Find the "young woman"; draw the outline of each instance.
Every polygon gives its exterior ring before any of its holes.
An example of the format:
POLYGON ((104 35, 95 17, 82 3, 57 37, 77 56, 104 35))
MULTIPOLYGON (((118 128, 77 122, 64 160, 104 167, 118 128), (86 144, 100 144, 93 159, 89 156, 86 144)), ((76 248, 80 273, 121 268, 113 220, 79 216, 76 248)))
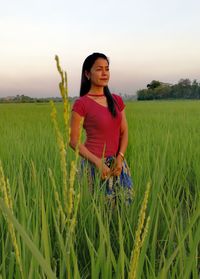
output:
POLYGON ((127 122, 124 110, 125 106, 121 97, 115 94, 111 94, 109 90, 108 85, 110 75, 109 68, 109 60, 103 53, 93 53, 86 58, 83 64, 80 93, 80 97, 75 102, 72 109, 70 145, 74 150, 77 146, 80 132, 80 123, 83 118, 83 127, 86 131, 86 140, 84 144, 80 143, 78 147, 79 153, 83 158, 82 163, 82 170, 87 172, 89 187, 94 187, 94 181, 98 169, 101 174, 101 182, 106 185, 107 194, 115 194, 116 188, 117 187, 121 186, 128 190, 131 190, 133 184, 131 179, 130 172, 124 157, 128 142, 128 129, 127 122))

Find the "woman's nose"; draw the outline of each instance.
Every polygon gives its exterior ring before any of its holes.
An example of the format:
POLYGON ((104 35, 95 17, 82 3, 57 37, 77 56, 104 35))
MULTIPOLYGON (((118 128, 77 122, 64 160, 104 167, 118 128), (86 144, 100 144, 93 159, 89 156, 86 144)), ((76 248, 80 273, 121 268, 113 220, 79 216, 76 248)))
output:
POLYGON ((102 72, 103 75, 107 76, 107 70, 105 68, 102 72))

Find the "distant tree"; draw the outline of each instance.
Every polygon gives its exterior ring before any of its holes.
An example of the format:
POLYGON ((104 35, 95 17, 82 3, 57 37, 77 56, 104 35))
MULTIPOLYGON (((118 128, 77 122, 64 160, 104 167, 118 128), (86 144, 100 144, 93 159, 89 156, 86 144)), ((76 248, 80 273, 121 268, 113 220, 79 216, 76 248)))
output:
POLYGON ((192 84, 191 83, 190 79, 186 78, 187 79, 180 79, 178 83, 178 85, 182 86, 183 87, 188 87, 192 84))
POLYGON ((187 99, 192 98, 192 92, 191 81, 187 78, 185 79, 180 79, 177 85, 177 98, 185 98, 187 99))
POLYGON ((149 89, 141 89, 143 90, 138 90, 137 93, 137 99, 140 100, 153 100, 154 98, 153 90, 149 89))
POLYGON ((138 90, 136 93, 137 95, 137 99, 140 100, 145 100, 146 99, 147 89, 140 89, 142 90, 138 90))
POLYGON ((152 90, 160 86, 161 84, 161 82, 156 80, 154 80, 149 84, 147 84, 147 88, 149 89, 153 89, 152 90))
POLYGON ((143 100, 164 99, 200 99, 200 83, 198 83, 196 79, 192 82, 187 78, 185 79, 180 79, 177 84, 172 85, 155 80, 151 81, 151 83, 147 84, 147 89, 142 89, 137 91, 137 99, 139 100, 143 100))
POLYGON ((196 79, 194 80, 193 81, 191 86, 192 88, 192 97, 198 99, 200 99, 200 85, 197 81, 196 79))
POLYGON ((163 84, 161 82, 160 86, 159 86, 154 89, 155 99, 165 99, 170 98, 171 91, 171 87, 169 85, 163 84))

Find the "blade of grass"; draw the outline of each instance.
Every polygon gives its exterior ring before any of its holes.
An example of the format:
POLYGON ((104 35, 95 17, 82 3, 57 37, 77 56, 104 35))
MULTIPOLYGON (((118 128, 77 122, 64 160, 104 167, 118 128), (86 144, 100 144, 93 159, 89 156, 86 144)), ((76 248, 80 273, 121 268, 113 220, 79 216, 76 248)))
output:
POLYGON ((15 228, 21 236, 29 249, 44 271, 48 277, 48 278, 52 279, 56 279, 56 277, 52 270, 47 261, 43 256, 30 238, 26 232, 17 220, 12 214, 11 212, 6 206, 1 197, 0 199, 0 207, 3 212, 9 220, 13 224, 15 228))

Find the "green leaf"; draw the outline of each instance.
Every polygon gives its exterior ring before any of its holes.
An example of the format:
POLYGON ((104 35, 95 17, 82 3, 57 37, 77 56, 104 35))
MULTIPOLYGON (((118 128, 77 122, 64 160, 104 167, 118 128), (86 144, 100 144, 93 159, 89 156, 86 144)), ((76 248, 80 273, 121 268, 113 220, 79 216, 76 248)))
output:
POLYGON ((10 223, 11 221, 15 228, 21 236, 24 241, 31 252, 32 254, 40 265, 43 270, 46 274, 48 278, 52 279, 56 279, 56 275, 53 272, 47 261, 40 252, 33 242, 29 237, 25 230, 23 228, 7 207, 4 202, 2 198, 0 198, 0 207, 1 209, 8 219, 8 220, 10 223))

